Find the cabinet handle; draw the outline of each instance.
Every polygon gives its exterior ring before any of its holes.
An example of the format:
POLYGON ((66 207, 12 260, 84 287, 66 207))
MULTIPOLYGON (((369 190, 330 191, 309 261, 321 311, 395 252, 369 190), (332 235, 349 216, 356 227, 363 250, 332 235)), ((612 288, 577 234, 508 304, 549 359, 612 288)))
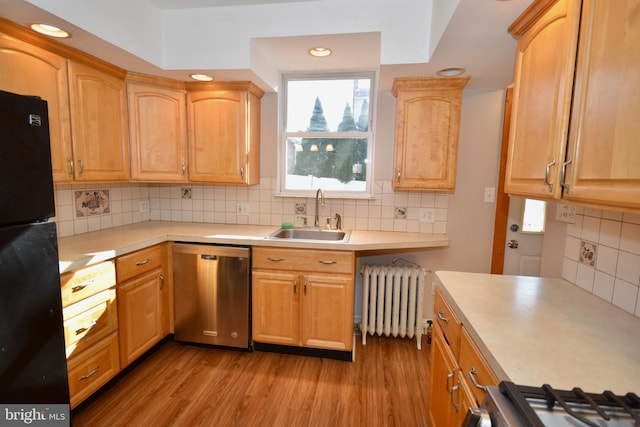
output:
POLYGON ((88 330, 97 323, 97 319, 95 320, 93 320, 90 324, 85 327, 82 327, 76 330, 75 329, 75 334, 78 335, 79 335, 88 330))
POLYGON ((100 367, 99 365, 91 371, 91 372, 86 375, 81 376, 79 379, 80 381, 85 380, 89 378, 97 373, 100 367))
POLYGON ((443 311, 441 310, 440 309, 437 313, 438 318, 446 323, 448 323, 449 319, 448 318, 443 316, 443 311))
POLYGON ((92 279, 87 281, 82 284, 72 287, 72 292, 76 292, 80 291, 94 283, 95 279, 92 279))
POLYGON ((69 171, 68 176, 73 177, 74 173, 74 164, 73 160, 69 157, 68 156, 67 160, 69 164, 69 171))
POLYGON ((284 258, 268 257, 267 256, 267 260, 275 262, 279 262, 284 261, 284 258))
POLYGON ((566 168, 568 164, 572 163, 572 159, 573 160, 571 156, 568 156, 567 160, 562 164, 561 175, 561 177, 560 182, 565 192, 569 192, 570 185, 566 183, 565 182, 565 178, 566 168))
POLYGON ((397 183, 400 184, 401 178, 401 170, 399 167, 397 170, 397 183))
POLYGON ((459 404, 456 403, 455 398, 454 396, 456 391, 459 390, 460 386, 460 380, 458 380, 457 385, 453 386, 450 393, 451 399, 451 404, 454 408, 457 414, 459 411, 459 404))
POLYGON ((82 160, 80 159, 78 159, 79 171, 79 176, 81 177, 84 171, 84 164, 82 160))
POLYGON ((244 179, 244 167, 241 167, 240 169, 240 173, 241 179, 244 179))
POLYGON ((186 165, 183 161, 181 168, 182 176, 184 177, 186 174, 186 165))
POLYGON ((319 260, 319 263, 323 264, 328 265, 336 264, 337 262, 338 261, 328 260, 319 260))
POLYGON ((547 164, 545 170, 545 172, 544 183, 548 185, 549 187, 549 191, 552 192, 553 190, 553 184, 549 182, 549 175, 551 166, 555 165, 556 163, 555 155, 552 159, 551 163, 547 164))
POLYGON ((161 274, 159 275, 160 285, 160 289, 161 291, 164 287, 165 283, 165 279, 163 274, 161 274))
POLYGON ((136 263, 136 266, 141 266, 146 264, 150 262, 150 259, 148 258, 146 259, 145 259, 136 263))
POLYGON ((471 381, 475 387, 481 389, 481 390, 485 390, 485 386, 482 385, 477 382, 475 375, 477 372, 475 367, 471 367, 473 368, 469 371, 469 376, 471 380, 471 381))
POLYGON ((447 374, 446 389, 447 393, 451 393, 452 391, 450 388, 450 381, 453 377, 455 373, 455 370, 452 370, 451 373, 447 374))
POLYGON ((307 286, 308 282, 305 278, 304 283, 304 294, 306 297, 307 293, 307 286))
POLYGON ((297 293, 297 291, 298 279, 295 279, 294 282, 294 295, 298 294, 297 293))

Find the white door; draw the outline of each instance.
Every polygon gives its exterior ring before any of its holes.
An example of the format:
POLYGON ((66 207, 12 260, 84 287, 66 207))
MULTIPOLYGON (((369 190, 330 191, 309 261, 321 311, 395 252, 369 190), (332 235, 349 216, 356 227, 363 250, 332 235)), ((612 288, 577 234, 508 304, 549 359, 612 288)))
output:
POLYGON ((542 251, 543 234, 522 232, 523 226, 523 212, 525 199, 520 197, 510 197, 506 236, 503 274, 510 275, 539 276, 540 274, 541 255, 542 251))

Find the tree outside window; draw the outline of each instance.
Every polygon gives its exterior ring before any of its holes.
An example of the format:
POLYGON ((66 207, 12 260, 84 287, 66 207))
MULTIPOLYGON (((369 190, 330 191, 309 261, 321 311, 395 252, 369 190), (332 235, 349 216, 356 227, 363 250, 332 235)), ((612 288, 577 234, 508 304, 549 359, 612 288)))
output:
POLYGON ((319 188, 346 196, 362 197, 370 194, 370 159, 372 135, 370 131, 370 97, 372 76, 336 77, 331 76, 295 78, 285 78, 286 96, 286 123, 283 135, 285 157, 283 174, 280 178, 282 193, 294 192, 298 194, 314 191, 319 188))

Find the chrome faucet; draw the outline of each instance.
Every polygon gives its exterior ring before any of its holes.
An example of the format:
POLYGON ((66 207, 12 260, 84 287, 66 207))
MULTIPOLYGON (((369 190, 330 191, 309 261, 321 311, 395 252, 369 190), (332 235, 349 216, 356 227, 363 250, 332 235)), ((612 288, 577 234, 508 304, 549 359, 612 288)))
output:
POLYGON ((321 206, 324 207, 325 205, 324 195, 321 189, 318 188, 315 198, 315 213, 314 226, 316 227, 320 227, 319 218, 319 199, 321 199, 321 206))

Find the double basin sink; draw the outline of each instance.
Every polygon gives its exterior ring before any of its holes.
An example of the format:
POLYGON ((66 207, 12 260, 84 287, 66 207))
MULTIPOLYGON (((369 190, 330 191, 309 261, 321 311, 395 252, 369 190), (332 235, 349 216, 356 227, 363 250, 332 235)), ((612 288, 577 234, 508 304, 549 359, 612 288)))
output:
POLYGON ((289 240, 301 240, 343 242, 347 242, 350 235, 350 231, 314 228, 294 228, 292 229, 279 229, 265 237, 268 239, 289 240))

